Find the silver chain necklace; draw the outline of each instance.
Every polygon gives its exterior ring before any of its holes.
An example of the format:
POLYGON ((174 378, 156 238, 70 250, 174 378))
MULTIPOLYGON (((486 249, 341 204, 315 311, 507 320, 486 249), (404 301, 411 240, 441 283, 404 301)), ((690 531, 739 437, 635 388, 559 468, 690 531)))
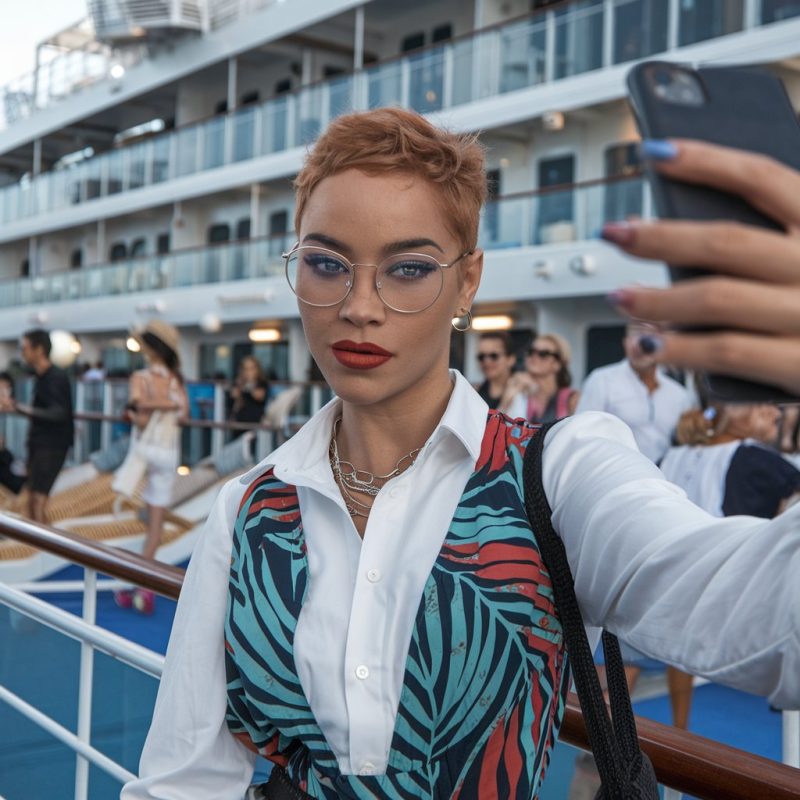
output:
POLYGON ((399 459, 394 469, 385 475, 377 475, 366 470, 359 469, 350 462, 340 458, 336 439, 341 421, 341 416, 334 422, 329 449, 329 458, 333 474, 343 493, 348 513, 354 517, 358 516, 367 517, 375 498, 385 483, 398 475, 413 464, 422 448, 418 448, 413 450, 399 459), (353 492, 369 496, 373 500, 369 503, 364 503, 353 496, 353 492))

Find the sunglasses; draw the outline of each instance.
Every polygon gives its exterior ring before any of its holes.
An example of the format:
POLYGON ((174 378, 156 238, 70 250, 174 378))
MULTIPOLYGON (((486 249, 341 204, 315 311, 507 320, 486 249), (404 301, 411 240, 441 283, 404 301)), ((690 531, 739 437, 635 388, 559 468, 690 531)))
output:
POLYGON ((556 359, 560 361, 561 357, 559 353, 555 351, 539 349, 534 347, 528 348, 528 356, 536 356, 540 358, 546 358, 551 357, 556 359))
POLYGON ((476 357, 478 362, 482 363, 487 360, 494 362, 498 361, 502 356, 498 353, 479 353, 476 357))

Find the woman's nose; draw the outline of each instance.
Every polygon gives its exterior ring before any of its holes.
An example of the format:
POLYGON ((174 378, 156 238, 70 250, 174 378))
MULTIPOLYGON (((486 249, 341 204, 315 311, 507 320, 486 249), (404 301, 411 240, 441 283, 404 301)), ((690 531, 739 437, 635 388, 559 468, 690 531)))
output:
POLYGON ((375 268, 368 266, 359 266, 354 269, 352 288, 342 304, 339 317, 346 319, 359 326, 375 322, 382 322, 385 318, 386 308, 378 293, 375 278, 375 268))

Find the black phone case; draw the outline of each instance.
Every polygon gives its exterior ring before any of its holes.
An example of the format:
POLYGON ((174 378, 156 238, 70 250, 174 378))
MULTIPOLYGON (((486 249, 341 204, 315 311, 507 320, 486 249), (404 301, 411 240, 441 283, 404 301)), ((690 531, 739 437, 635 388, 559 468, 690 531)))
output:
MULTIPOLYGON (((628 72, 627 83, 637 123, 643 138, 692 138, 767 155, 800 170, 800 124, 783 85, 778 78, 756 68, 699 68, 695 72, 704 89, 706 102, 700 106, 689 106, 660 100, 651 92, 647 77, 647 69, 667 62, 646 62, 635 66, 628 72)), ((672 180, 645 166, 658 216, 669 219, 728 220, 779 230, 783 227, 752 207, 739 197, 713 189, 672 180)), ((800 400, 778 388, 721 375, 706 375, 707 390, 715 399, 744 402, 796 403, 800 400)), ((709 274, 707 270, 670 266, 672 281, 678 281, 709 274)), ((744 320, 741 329, 748 328, 744 320)))

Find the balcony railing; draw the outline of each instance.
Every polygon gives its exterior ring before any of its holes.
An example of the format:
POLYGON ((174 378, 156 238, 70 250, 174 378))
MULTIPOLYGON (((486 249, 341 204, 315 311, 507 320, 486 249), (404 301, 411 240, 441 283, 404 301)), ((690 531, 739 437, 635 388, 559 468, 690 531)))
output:
MULTIPOLYGON (((279 277, 284 269, 280 256, 293 242, 293 233, 178 250, 168 254, 139 257, 118 262, 26 278, 0 281, 0 308, 70 301, 233 281, 279 277)), ((607 179, 506 196, 486 204, 481 222, 479 245, 487 250, 550 244, 595 238, 603 222, 650 214, 649 194, 642 177, 607 179)))
MULTIPOLYGON (((129 742, 121 757, 109 758, 109 743, 92 728, 101 706, 92 696, 103 689, 103 663, 96 657, 104 651, 129 668, 159 677, 163 668, 163 659, 156 653, 149 651, 97 626, 97 591, 117 587, 117 582, 97 581, 98 573, 140 585, 173 599, 178 597, 182 582, 182 571, 78 536, 2 514, 0 518, 0 535, 33 546, 84 567, 82 620, 16 588, 0 584, 0 605, 9 609, 21 623, 8 626, 8 641, 22 653, 39 627, 48 626, 60 636, 80 642, 79 661, 70 669, 65 668, 67 646, 62 639, 41 672, 50 676, 36 684, 35 697, 23 697, 15 686, 0 685, 0 700, 64 745, 74 754, 74 798, 84 800, 89 796, 90 779, 94 790, 106 774, 117 784, 107 796, 117 796, 120 783, 131 778, 142 741, 129 742), (55 681, 58 693, 76 696, 76 722, 58 722, 54 711, 46 707, 43 689, 55 681), (74 683, 66 675, 77 677, 74 683)), ((750 800, 757 798, 788 800, 799 797, 800 770, 649 720, 637 718, 640 744, 652 761, 659 782, 679 791, 704 800, 750 800)), ((586 732, 574 694, 569 698, 560 740, 581 748, 588 748, 586 732)), ((116 684, 130 690, 132 702, 140 702, 127 672, 123 681, 115 674, 116 684)), ((783 712, 796 725, 797 712, 783 712)), ((546 781, 542 793, 543 800, 550 796, 546 781)), ((11 659, 9 665, 24 663, 11 659)), ((788 753, 793 762, 797 752, 788 753)), ((11 679, 17 675, 9 669, 11 679)))
POLYGON ((313 141, 330 120, 347 111, 395 104, 427 113, 550 82, 609 66, 662 53, 687 45, 800 15, 799 0, 726 0, 687 4, 677 0, 574 0, 518 20, 499 25, 379 63, 355 73, 314 84, 291 93, 155 137, 19 183, 0 191, 0 222, 9 222, 304 145, 313 141))

